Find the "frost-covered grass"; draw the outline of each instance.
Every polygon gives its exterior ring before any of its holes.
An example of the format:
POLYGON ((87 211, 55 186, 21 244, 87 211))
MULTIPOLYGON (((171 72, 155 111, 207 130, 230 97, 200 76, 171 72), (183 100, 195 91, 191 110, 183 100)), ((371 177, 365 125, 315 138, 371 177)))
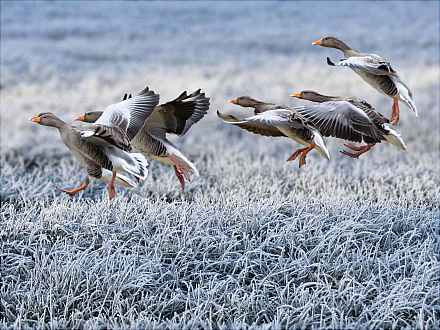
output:
MULTIPOLYGON (((90 48, 90 55, 103 50, 101 40, 92 33, 106 16, 82 16, 72 22, 73 9, 32 10, 30 26, 7 20, 15 16, 5 10, 2 2, 1 175, 0 176, 0 328, 440 328, 439 54, 428 41, 438 45, 438 30, 432 32, 437 20, 419 19, 433 14, 438 7, 434 1, 417 15, 417 5, 367 4, 365 10, 382 16, 395 9, 407 23, 406 33, 397 33, 393 26, 380 26, 380 36, 368 34, 379 19, 375 16, 354 29, 337 30, 359 45, 377 51, 381 46, 413 90, 420 113, 416 119, 403 104, 399 129, 408 146, 407 153, 382 144, 357 161, 340 156, 341 141, 327 140, 333 158, 329 162, 311 153, 303 169, 285 161, 296 146, 292 141, 259 137, 227 126, 214 116, 217 109, 243 115, 246 112, 224 101, 235 96, 246 94, 291 105, 299 102, 289 98, 288 94, 303 89, 315 89, 327 94, 364 96, 384 114, 390 115, 391 101, 381 96, 349 71, 325 66, 325 55, 336 55, 332 51, 310 47, 316 23, 300 15, 298 19, 311 24, 309 28, 302 25, 298 43, 292 49, 311 49, 298 54, 274 36, 292 18, 279 8, 267 31, 258 25, 251 34, 251 17, 232 17, 238 13, 226 2, 215 13, 206 4, 177 8, 165 4, 161 15, 175 14, 178 25, 196 11, 202 17, 187 29, 197 31, 207 27, 212 34, 194 42, 210 44, 215 54, 227 41, 219 37, 221 30, 213 17, 230 17, 230 25, 224 27, 234 31, 233 55, 216 58, 215 64, 197 60, 187 48, 191 41, 164 46, 184 54, 177 64, 114 58, 115 70, 97 60, 92 70, 87 60, 64 56, 62 50, 85 51, 84 44, 91 38, 98 48, 90 48), (117 101, 124 92, 141 89, 145 83, 161 93, 161 101, 167 101, 182 91, 203 88, 212 99, 211 113, 190 131, 187 136, 174 141, 195 162, 202 176, 190 184, 183 195, 171 169, 152 162, 150 178, 135 192, 118 189, 119 196, 110 203, 103 183, 96 182, 73 199, 58 192, 54 186, 76 186, 86 174, 63 146, 55 129, 32 125, 28 120, 32 113, 54 111, 67 120, 76 113, 117 101), (36 54, 20 59, 13 45, 24 44, 36 54), (49 61, 40 67, 44 47, 55 45, 49 61), (48 12, 48 23, 36 29, 34 20, 48 12), (85 65, 87 70, 71 72, 61 64, 85 65), (406 38, 417 40, 421 48, 408 51, 406 38), (63 26, 60 21, 60 10, 72 10, 63 26), (58 36, 76 23, 71 39, 58 36), (249 54, 259 54, 258 60, 252 63, 249 54), (240 25, 245 31, 241 40, 238 33, 240 25), (8 21, 14 29, 3 29, 8 21), (267 32, 270 38, 258 38, 267 32)), ((270 16, 268 4, 252 6, 252 14, 260 19, 270 16)), ((167 34, 172 25, 162 29, 153 24, 159 33, 167 34)), ((122 40, 133 53, 137 48, 122 40)), ((328 29, 341 29, 326 22, 328 29)), ((350 10, 348 3, 340 14, 350 10)))
POLYGON ((315 326, 336 328, 421 326, 434 328, 439 325, 438 294, 438 261, 434 255, 435 243, 434 221, 438 221, 438 212, 417 208, 401 208, 384 203, 378 204, 323 200, 297 198, 284 203, 267 198, 258 203, 223 203, 155 200, 151 202, 137 197, 119 199, 111 204, 104 200, 41 200, 31 203, 33 208, 17 205, 4 205, 1 217, 9 217, 2 231, 2 282, 8 286, 2 288, 2 307, 7 323, 74 327, 99 324, 139 326, 193 324, 269 324, 281 326, 315 326))

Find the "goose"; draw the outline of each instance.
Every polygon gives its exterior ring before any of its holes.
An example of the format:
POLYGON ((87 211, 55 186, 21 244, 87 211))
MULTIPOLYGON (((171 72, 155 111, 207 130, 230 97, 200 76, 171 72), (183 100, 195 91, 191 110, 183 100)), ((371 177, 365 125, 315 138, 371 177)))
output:
POLYGON ((159 101, 159 96, 147 87, 130 99, 106 107, 101 117, 94 123, 68 124, 51 112, 43 112, 32 117, 31 121, 36 124, 57 128, 63 142, 86 169, 88 175, 79 187, 71 189, 65 188, 59 188, 64 192, 72 196, 87 188, 90 182, 90 178, 100 179, 107 182, 108 195, 110 200, 116 197, 115 182, 127 187, 135 187, 147 177, 149 164, 144 156, 139 153, 131 153, 130 141, 141 127, 146 118, 150 115, 159 101))
MULTIPOLYGON (((193 176, 200 176, 196 167, 174 144, 167 139, 167 134, 173 134, 181 136, 187 133, 192 126, 203 118, 209 109, 210 103, 209 99, 200 89, 190 94, 185 91, 172 101, 156 106, 152 114, 146 120, 136 136, 131 140, 131 145, 138 151, 150 158, 158 161, 164 164, 172 166, 179 181, 182 192, 185 188, 185 181, 191 181, 193 176)), ((75 120, 92 123, 101 117, 102 112, 97 111, 93 111, 82 114, 75 120)), ((124 94, 123 99, 130 99, 131 95, 124 94)))
POLYGON ((366 144, 362 146, 356 146, 353 144, 343 144, 348 148, 355 152, 349 152, 345 150, 340 151, 345 155, 356 158, 367 152, 379 142, 386 141, 394 145, 403 150, 407 149, 406 145, 398 132, 389 125, 389 120, 377 111, 367 102, 359 98, 353 97, 327 96, 311 90, 306 90, 291 94, 292 97, 312 101, 320 104, 315 105, 299 107, 294 108, 326 137, 330 136, 356 142, 365 142, 366 144))
POLYGON ((346 43, 334 37, 324 37, 311 43, 324 47, 334 48, 342 51, 346 58, 341 60, 336 63, 332 62, 327 56, 327 63, 331 66, 343 66, 351 68, 355 72, 366 82, 381 93, 393 99, 391 122, 393 125, 397 125, 400 115, 399 100, 404 102, 417 117, 418 113, 415 103, 413 93, 406 84, 402 81, 397 72, 391 65, 389 61, 378 55, 372 54, 362 53, 349 47, 346 43))
POLYGON ((299 157, 299 166, 300 168, 306 164, 306 157, 309 152, 314 149, 322 156, 329 160, 330 156, 323 139, 319 131, 309 125, 302 115, 289 107, 259 101, 248 96, 242 96, 231 100, 228 102, 244 107, 249 107, 254 108, 254 115, 243 119, 239 119, 231 115, 227 115, 217 111, 217 115, 226 123, 234 125, 253 133, 265 136, 278 137, 287 137, 301 144, 307 147, 296 150, 286 161, 293 161, 299 157))

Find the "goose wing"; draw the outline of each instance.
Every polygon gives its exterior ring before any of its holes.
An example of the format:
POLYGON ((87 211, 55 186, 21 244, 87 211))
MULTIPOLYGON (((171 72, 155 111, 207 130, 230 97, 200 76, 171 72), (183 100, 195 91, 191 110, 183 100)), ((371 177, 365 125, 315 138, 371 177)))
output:
POLYGON ((152 115, 146 120, 146 126, 150 128, 155 128, 155 127, 164 129, 167 133, 171 133, 179 135, 185 134, 190 128, 193 125, 203 118, 209 109, 210 103, 209 99, 200 89, 188 95, 186 91, 179 95, 176 99, 156 107, 152 115))
POLYGON ((256 115, 260 113, 272 110, 276 110, 285 109, 288 107, 275 104, 269 103, 260 103, 262 104, 257 104, 254 109, 254 114, 256 115))
POLYGON ((333 63, 328 57, 326 62, 330 65, 342 66, 346 66, 356 70, 361 70, 368 73, 375 75, 384 75, 388 76, 393 75, 397 75, 397 73, 392 67, 389 61, 377 55, 373 54, 366 54, 368 55, 350 57, 346 59, 343 59, 336 63, 333 63))
POLYGON ((379 127, 382 127, 383 124, 390 123, 390 120, 377 111, 376 110, 373 106, 366 101, 362 99, 356 98, 352 97, 354 98, 348 98, 347 101, 349 102, 366 113, 369 118, 379 127))
POLYGON ((295 107, 295 110, 301 114, 309 123, 319 130, 322 135, 327 137, 329 136, 357 142, 362 142, 364 135, 372 138, 379 143, 381 139, 374 124, 367 114, 349 102, 347 101, 330 101, 309 106, 295 107))
POLYGON ((290 127, 291 123, 292 111, 285 109, 279 109, 277 110, 269 110, 254 116, 248 117, 241 120, 231 115, 227 115, 217 112, 217 115, 225 122, 239 127, 253 133, 265 136, 270 136, 274 137, 281 136, 287 136, 279 130, 278 127, 290 127))
POLYGON ((111 135, 116 134, 116 136, 125 134, 129 141, 134 137, 143 125, 145 121, 152 112, 159 101, 159 95, 155 93, 147 87, 131 98, 126 98, 118 103, 108 106, 103 113, 95 123, 95 126, 100 126, 111 135))

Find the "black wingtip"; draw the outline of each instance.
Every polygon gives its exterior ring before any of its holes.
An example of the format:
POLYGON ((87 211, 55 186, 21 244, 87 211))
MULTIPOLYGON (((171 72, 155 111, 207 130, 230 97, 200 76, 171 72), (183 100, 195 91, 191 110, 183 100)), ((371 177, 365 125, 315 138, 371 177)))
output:
POLYGON ((148 97, 157 96, 155 97, 159 98, 159 94, 155 93, 155 91, 151 90, 148 86, 143 89, 143 90, 136 94, 139 96, 150 96, 148 97))
POLYGON ((137 93, 137 95, 141 95, 146 94, 149 92, 149 89, 147 85, 146 87, 137 93))
POLYGON ((335 65, 328 56, 327 59, 327 64, 330 66, 335 66, 335 65))

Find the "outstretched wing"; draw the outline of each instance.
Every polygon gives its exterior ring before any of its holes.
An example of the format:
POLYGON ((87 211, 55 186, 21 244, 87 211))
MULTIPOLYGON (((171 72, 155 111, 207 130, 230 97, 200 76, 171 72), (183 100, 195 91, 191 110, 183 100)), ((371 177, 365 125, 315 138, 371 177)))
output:
POLYGON ((217 115, 225 122, 229 124, 235 125, 250 132, 261 135, 266 136, 278 137, 279 136, 287 136, 279 130, 276 126, 284 126, 288 127, 289 123, 289 116, 292 114, 284 112, 275 113, 280 110, 270 110, 254 116, 248 117, 242 120, 238 119, 231 115, 226 115, 221 113, 217 110, 217 115))
POLYGON ((79 126, 75 129, 79 130, 82 138, 92 143, 104 145, 107 144, 113 145, 123 150, 131 151, 130 141, 144 124, 145 120, 153 111, 159 100, 159 96, 146 87, 134 97, 127 99, 115 104, 108 106, 105 110, 93 124, 79 126))
POLYGON ((106 127, 112 127, 124 132, 130 141, 135 136, 146 120, 151 114, 159 101, 159 95, 155 93, 147 87, 146 88, 134 96, 112 105, 108 106, 103 113, 95 123, 96 126, 100 125, 106 127))
POLYGON ((390 123, 390 120, 381 114, 382 113, 377 112, 375 108, 366 101, 362 99, 351 97, 352 98, 347 98, 347 101, 351 103, 356 107, 364 111, 367 115, 373 122, 376 126, 381 127, 382 127, 383 124, 390 123))
POLYGON ((179 95, 176 99, 156 107, 152 115, 147 119, 146 126, 150 128, 163 128, 167 133, 171 133, 179 135, 185 134, 190 128, 193 125, 203 118, 209 109, 210 103, 209 99, 200 89, 188 95, 186 91, 179 95))
POLYGON ((323 136, 329 136, 357 142, 362 142, 364 135, 369 137, 378 142, 381 141, 380 133, 370 118, 361 110, 352 104, 346 101, 330 101, 308 106, 297 107, 293 108, 302 115, 312 125, 319 130, 323 136))
POLYGON ((396 71, 392 68, 390 63, 386 60, 379 56, 374 54, 368 54, 370 55, 359 56, 355 56, 340 60, 336 63, 333 63, 328 57, 326 62, 330 65, 341 66, 346 66, 356 70, 361 70, 368 73, 375 75, 397 75, 396 71))

